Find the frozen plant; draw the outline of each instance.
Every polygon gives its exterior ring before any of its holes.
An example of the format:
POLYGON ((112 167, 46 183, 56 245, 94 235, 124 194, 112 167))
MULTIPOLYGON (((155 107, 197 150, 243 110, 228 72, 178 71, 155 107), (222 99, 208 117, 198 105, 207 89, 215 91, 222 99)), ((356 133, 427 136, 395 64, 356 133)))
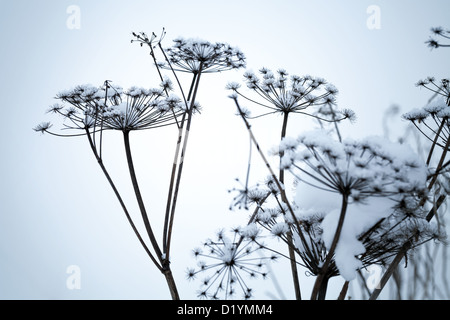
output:
POLYGON ((438 39, 446 41, 450 41, 450 30, 445 30, 441 27, 435 27, 430 29, 433 37, 431 37, 425 43, 432 49, 436 49, 442 47, 450 47, 450 43, 442 43, 437 40, 434 37, 438 37, 438 39))
POLYGON ((289 77, 287 71, 283 69, 279 69, 276 74, 269 69, 262 67, 259 71, 262 77, 258 77, 255 73, 248 71, 244 74, 244 77, 247 88, 254 92, 254 96, 249 95, 241 89, 241 85, 235 82, 227 84, 227 89, 231 90, 244 99, 254 104, 264 107, 268 111, 252 117, 247 114, 247 118, 252 119, 271 114, 279 114, 283 115, 283 121, 281 133, 282 139, 286 134, 288 119, 290 114, 300 114, 312 117, 324 121, 336 122, 353 116, 350 110, 339 111, 334 108, 338 92, 337 88, 327 82, 325 79, 308 75, 302 76, 293 75, 289 77), (326 113, 327 117, 321 115, 326 113))
POLYGON ((44 122, 35 127, 35 131, 65 137, 86 136, 92 151, 110 185, 139 241, 155 266, 165 277, 172 299, 179 299, 179 293, 170 266, 170 249, 175 212, 188 138, 193 116, 199 111, 200 107, 196 100, 201 74, 240 68, 245 65, 245 58, 240 51, 228 45, 211 44, 205 41, 196 42, 177 39, 174 46, 168 49, 162 47, 161 42, 165 35, 165 30, 159 38, 153 33, 150 38, 144 33, 133 33, 133 41, 148 46, 161 82, 159 88, 151 89, 135 87, 125 90, 106 81, 102 87, 86 85, 77 86, 75 89, 61 92, 56 97, 63 103, 53 105, 48 111, 63 117, 61 133, 53 131, 51 122, 44 122), (162 231, 163 237, 161 244, 155 237, 154 222, 150 221, 148 213, 138 181, 133 159, 130 138, 130 132, 159 128, 170 125, 178 129, 174 160, 170 177, 169 189, 162 231), (138 206, 150 245, 142 237, 104 163, 102 150, 104 135, 106 130, 117 130, 122 132, 129 173, 138 206), (193 67, 189 71, 193 76, 187 93, 176 73, 181 69, 176 69, 173 65, 193 67), (167 68, 175 80, 176 87, 169 77, 162 73, 167 68), (157 59, 158 51, 162 56, 162 62, 157 59))
POLYGON ((259 231, 251 224, 246 227, 233 229, 233 238, 228 238, 223 230, 219 231, 215 240, 208 239, 204 244, 202 248, 193 249, 194 258, 205 260, 199 260, 198 264, 198 268, 188 268, 187 273, 188 279, 193 279, 200 274, 206 274, 206 278, 202 279, 202 287, 198 295, 202 298, 220 299, 221 298, 226 299, 233 298, 239 291, 244 299, 250 299, 252 296, 252 288, 248 286, 246 278, 255 279, 259 277, 263 278, 267 278, 267 272, 264 267, 264 260, 275 260, 277 255, 272 255, 268 257, 261 257, 256 254, 264 248, 256 243, 259 231))
POLYGON ((81 85, 72 90, 61 91, 56 97, 63 103, 52 105, 48 111, 63 117, 62 131, 70 130, 74 133, 58 133, 50 130, 51 126, 47 124, 37 126, 34 130, 64 137, 86 136, 92 151, 97 161, 114 192, 132 228, 149 257, 155 265, 165 276, 174 299, 178 295, 170 268, 159 246, 150 222, 138 183, 133 161, 130 143, 130 132, 140 130, 156 128, 176 123, 178 117, 183 115, 185 110, 178 100, 171 96, 166 97, 162 89, 148 89, 133 87, 126 91, 105 81, 104 86, 96 87, 89 85, 81 85), (118 130, 122 131, 130 176, 145 228, 151 244, 152 252, 139 232, 117 188, 104 164, 102 152, 104 130, 118 130))
MULTIPOLYGON (((449 79, 442 79, 440 85, 436 83, 435 79, 429 76, 426 80, 422 80, 417 83, 417 86, 425 88, 433 92, 433 96, 425 107, 408 112, 403 115, 403 119, 410 121, 419 132, 431 143, 426 163, 429 165, 437 147, 445 151, 445 152, 449 149, 450 145, 449 116, 450 118, 450 84, 449 79)), ((449 162, 439 164, 439 170, 442 171, 446 169, 449 163, 449 162)), ((438 177, 436 174, 434 180, 438 177)), ((445 157, 441 159, 444 161, 445 157)))
MULTIPOLYGON (((289 119, 290 115, 296 114, 311 117, 321 123, 325 122, 334 124, 335 132, 340 137, 340 133, 337 126, 337 122, 347 119, 353 120, 354 114, 351 110, 347 109, 341 111, 336 108, 336 98, 338 91, 336 87, 328 83, 325 79, 308 75, 303 76, 293 75, 290 76, 286 70, 282 69, 277 70, 276 73, 267 68, 259 69, 260 77, 250 71, 244 72, 244 78, 247 88, 252 93, 250 94, 241 89, 240 83, 235 82, 227 84, 227 89, 233 92, 231 97, 235 100, 237 105, 238 98, 242 98, 246 101, 261 107, 267 111, 251 117, 249 111, 238 105, 238 113, 244 120, 249 129, 248 119, 249 120, 273 114, 281 114, 283 118, 280 137, 282 141, 286 137, 289 119)), ((291 244, 289 248, 292 261, 291 268, 297 298, 300 298, 300 291, 296 265, 293 249, 291 236, 289 234, 288 241, 291 244)), ((281 166, 279 172, 277 179, 281 185, 285 183, 285 175, 284 170, 281 166)), ((286 203, 288 201, 285 195, 281 193, 281 201, 286 203)), ((280 159, 284 153, 280 152, 280 159)))
MULTIPOLYGON (((212 43, 202 40, 178 38, 174 40, 174 46, 167 49, 167 55, 171 64, 176 71, 192 73, 210 73, 242 68, 246 65, 244 54, 239 49, 232 47, 228 44, 224 43, 212 43)), ((166 64, 162 62, 161 66, 168 68, 166 64)))
MULTIPOLYGON (((326 258, 320 268, 311 272, 318 275, 312 298, 316 297, 322 287, 331 276, 337 275, 333 266, 329 271, 330 265, 336 264, 337 270, 348 282, 356 277, 356 270, 375 263, 385 265, 390 257, 396 254, 410 237, 415 236, 414 246, 438 237, 437 233, 425 220, 426 215, 421 209, 419 202, 426 194, 427 167, 406 146, 389 142, 379 138, 368 138, 362 141, 346 140, 342 142, 332 140, 320 131, 301 135, 297 140, 297 145, 291 141, 281 147, 285 154, 282 160, 282 165, 298 178, 297 193, 298 204, 302 207, 302 198, 305 188, 301 184, 339 195, 341 199, 340 210, 331 207, 324 215, 319 227, 322 231, 320 239, 314 240, 323 242, 326 249, 326 258)), ((331 197, 322 192, 316 193, 319 198, 331 197)), ((310 245, 309 241, 300 245, 303 250, 310 245)), ((311 210, 320 205, 316 203, 312 207, 300 208, 311 210)), ((340 202, 336 197, 335 206, 340 202)))
MULTIPOLYGON (((182 38, 178 38, 173 41, 174 45, 170 48, 164 49, 160 41, 154 41, 158 37, 153 33, 150 39, 144 32, 139 33, 133 33, 134 38, 132 41, 148 46, 151 54, 162 80, 161 69, 166 69, 171 71, 179 87, 181 95, 186 106, 186 112, 178 125, 178 134, 174 159, 169 186, 169 191, 167 201, 164 228, 164 234, 163 245, 165 250, 169 251, 174 218, 181 179, 184 163, 184 156, 186 152, 194 112, 199 109, 196 98, 202 73, 209 73, 218 72, 245 67, 246 61, 244 54, 236 48, 224 43, 211 43, 207 41, 199 40, 187 40, 182 38), (187 95, 177 75, 177 71, 192 74, 192 78, 187 95), (164 56, 162 61, 157 60, 154 50, 157 46, 164 56)), ((165 35, 164 30, 161 38, 165 35)))
MULTIPOLYGON (((273 236, 283 240, 289 246, 289 255, 277 253, 289 260, 292 266, 306 268, 310 274, 317 276, 310 299, 325 299, 328 280, 340 274, 346 281, 339 298, 344 298, 350 281, 356 277, 358 271, 373 264, 389 267, 398 256, 405 256, 412 249, 434 239, 442 240, 445 235, 429 221, 444 200, 440 198, 431 210, 424 207, 432 187, 433 179, 439 172, 433 170, 405 145, 395 143, 376 137, 371 137, 358 141, 342 138, 336 124, 333 129, 338 139, 333 139, 330 131, 321 124, 321 129, 310 133, 304 133, 297 139, 282 136, 281 142, 275 153, 280 159, 280 173, 288 170, 296 179, 295 184, 296 196, 294 201, 287 198, 282 173, 277 177, 261 150, 251 129, 249 112, 240 106, 239 97, 256 102, 239 93, 240 86, 234 83, 227 86, 235 92, 230 96, 234 101, 255 145, 270 173, 265 189, 258 186, 256 200, 250 201, 255 189, 245 187, 238 198, 247 205, 255 204, 255 211, 248 221, 256 224, 273 236), (311 188, 316 189, 317 197, 311 197, 311 188), (274 200, 270 207, 268 199, 274 200), (328 206, 319 206, 329 201, 328 206)), ((250 88, 255 89, 259 81, 254 77, 250 77, 250 88)), ((270 245, 261 245, 264 249, 274 252, 270 245)), ((355 117, 349 110, 346 117, 355 117)), ((296 297, 301 298, 297 285, 296 297)))

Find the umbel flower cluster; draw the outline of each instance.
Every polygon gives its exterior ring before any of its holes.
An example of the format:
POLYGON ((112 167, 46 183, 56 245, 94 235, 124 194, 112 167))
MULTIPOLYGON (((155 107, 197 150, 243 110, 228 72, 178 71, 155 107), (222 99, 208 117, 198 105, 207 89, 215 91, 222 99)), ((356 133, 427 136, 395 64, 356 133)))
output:
MULTIPOLYGON (((254 211, 247 226, 236 230, 242 238, 230 242, 234 251, 252 244, 263 253, 270 253, 272 260, 279 257, 292 258, 262 241, 266 237, 274 237, 280 239, 293 249, 299 259, 294 261, 311 275, 324 277, 318 297, 324 299, 328 279, 340 275, 349 282, 356 277, 357 271, 374 264, 385 266, 389 264, 393 257, 402 252, 405 243, 410 243, 412 249, 432 240, 444 240, 445 233, 427 220, 428 213, 421 204, 427 193, 426 182, 429 176, 428 167, 408 147, 376 137, 367 138, 359 141, 352 140, 334 141, 321 130, 303 134, 296 139, 285 138, 277 150, 282 155, 281 166, 297 178, 293 213, 281 199, 280 192, 272 178, 266 179, 265 183, 247 191, 243 206, 247 208, 254 205, 254 211), (333 249, 333 242, 341 221, 341 232, 333 249), (321 206, 325 199, 332 199, 330 206, 321 206), (276 201, 269 202, 269 197, 276 201), (310 200, 305 202, 305 196, 310 200)), ((209 264, 201 263, 199 270, 192 269, 188 272, 191 278, 201 272, 212 269, 218 273, 230 266, 228 260, 216 258, 209 264)), ((217 293, 223 288, 222 284, 214 290, 212 282, 206 281, 208 290, 201 291, 200 296, 205 297, 210 290, 214 292, 208 296, 215 298, 217 293)), ((248 287, 241 285, 244 296, 248 287)), ((221 250, 220 257, 230 256, 221 250)), ((234 282, 233 278, 231 283, 224 280, 230 288, 234 282)), ((243 269, 234 268, 235 275, 243 269)), ((241 274, 239 278, 244 283, 241 274)))
MULTIPOLYGON (((340 274, 348 282, 355 278, 359 270, 373 264, 388 266, 385 277, 389 278, 399 261, 414 248, 433 239, 442 240, 446 234, 429 222, 443 202, 450 187, 438 180, 450 165, 450 161, 445 162, 450 146, 449 132, 450 83, 448 79, 438 81, 430 77, 416 84, 433 92, 433 98, 427 106, 404 115, 431 143, 428 159, 424 162, 406 146, 375 137, 357 140, 343 139, 338 124, 343 119, 355 120, 354 111, 337 108, 337 89, 321 77, 289 75, 283 68, 274 72, 267 68, 261 68, 258 75, 250 71, 243 73, 245 88, 235 82, 226 85, 250 136, 250 150, 245 184, 233 200, 232 208, 253 210, 245 226, 233 228, 231 236, 220 230, 214 240, 208 239, 201 248, 192 251, 199 261, 197 267, 187 269, 188 280, 204 275, 198 296, 202 298, 234 298, 238 294, 248 300, 254 294, 245 277, 265 279, 268 275, 266 264, 281 257, 289 261, 296 298, 301 299, 297 266, 305 269, 316 278, 310 299, 325 299, 329 279, 340 274), (279 161, 278 173, 274 171, 252 131, 252 119, 275 114, 282 114, 281 140, 272 153, 279 161), (320 130, 304 133, 296 138, 287 138, 287 127, 293 114, 310 117, 318 122, 320 130), (252 147, 257 150, 270 174, 264 182, 249 188, 252 147), (238 98, 264 110, 255 116, 239 105, 238 98), (294 180, 293 195, 287 193, 285 172, 294 180), (442 150, 438 166, 431 171, 432 156, 438 153, 436 149, 442 150), (283 246, 264 243, 274 238, 283 246)), ((202 74, 245 68, 246 58, 240 50, 225 43, 176 38, 172 47, 163 49, 164 30, 161 36, 133 33, 133 42, 148 47, 161 82, 158 88, 132 87, 126 90, 106 80, 102 86, 82 85, 59 93, 56 97, 60 102, 51 106, 48 111, 63 118, 61 131, 54 132, 49 121, 34 127, 34 131, 60 136, 86 136, 96 159, 115 194, 136 236, 152 262, 165 277, 172 299, 180 299, 171 268, 171 247, 175 213, 193 116, 200 108, 196 100, 202 74), (130 132, 157 128, 173 125, 179 131, 174 144, 175 155, 168 183, 169 187, 161 231, 162 241, 157 240, 154 221, 150 217, 138 183, 130 145, 130 132), (102 147, 104 130, 117 130, 122 132, 130 178, 147 237, 143 238, 117 188, 103 162, 102 147), (191 80, 185 88, 178 76, 179 72, 191 74, 191 80), (175 87, 170 79, 162 75, 167 71, 174 79, 175 87)), ((449 32, 439 28, 432 28, 433 35, 450 40, 449 32)), ((427 44, 433 48, 449 46, 430 38, 427 44)))
POLYGON ((202 287, 198 294, 200 298, 223 299, 233 298, 239 294, 245 299, 250 299, 254 291, 247 284, 246 277, 255 278, 266 278, 268 273, 265 267, 265 260, 277 260, 277 255, 263 256, 258 254, 264 247, 256 243, 256 241, 245 241, 244 237, 249 237, 255 239, 259 231, 251 225, 243 228, 236 228, 232 230, 232 238, 228 237, 223 230, 218 232, 215 240, 208 239, 201 248, 194 249, 193 253, 196 259, 199 259, 197 268, 188 268, 187 273, 188 279, 194 279, 199 274, 206 273, 206 277, 202 280, 202 287))
MULTIPOLYGON (((155 128, 172 124, 176 122, 176 118, 183 114, 185 107, 180 99, 174 95, 166 96, 163 88, 148 89, 136 87, 132 87, 127 90, 108 84, 98 87, 90 85, 79 85, 75 89, 60 92, 56 97, 63 103, 52 105, 47 112, 58 114, 64 118, 63 125, 65 129, 81 130, 91 132, 102 130, 119 130, 123 131, 140 130, 155 128)), ((52 124, 45 123, 35 127, 36 131, 53 133, 48 130, 52 124)), ((167 84, 161 85, 167 90, 167 84)))
POLYGON ((429 77, 426 79, 418 82, 417 86, 421 87, 433 92, 433 97, 425 107, 416 109, 413 110, 404 114, 403 118, 409 121, 432 143, 432 147, 430 151, 430 155, 427 161, 428 164, 435 145, 445 150, 449 148, 448 144, 450 140, 449 129, 450 107, 450 79, 442 79, 439 84, 433 77, 429 77))
MULTIPOLYGON (((437 231, 425 220, 426 214, 419 204, 427 194, 426 184, 429 169, 408 147, 378 138, 368 138, 361 141, 347 140, 342 142, 334 141, 324 134, 319 132, 302 134, 298 139, 286 139, 279 148, 283 151, 282 166, 296 177, 298 181, 297 195, 299 220, 302 227, 300 232, 308 236, 296 239, 296 247, 312 273, 317 274, 324 259, 323 253, 329 250, 336 231, 339 216, 345 215, 341 236, 337 244, 334 260, 337 268, 331 267, 329 276, 333 276, 339 273, 347 280, 352 280, 356 275, 356 270, 371 264, 386 264, 393 255, 397 254, 405 242, 414 235, 414 246, 440 237, 437 231), (324 192, 317 193, 317 197, 327 197, 326 193, 333 193, 342 199, 341 212, 325 212, 319 207, 302 207, 302 184, 324 192)), ((339 207, 341 201, 336 201, 335 206, 339 207)))
MULTIPOLYGON (((320 118, 321 115, 323 120, 334 121, 355 116, 350 110, 344 110, 340 112, 333 112, 332 107, 336 105, 336 96, 338 92, 337 88, 327 82, 325 79, 308 75, 302 77, 295 75, 289 76, 287 71, 283 69, 277 70, 276 74, 269 69, 262 67, 259 71, 261 79, 254 73, 249 71, 244 74, 244 77, 247 88, 256 93, 255 97, 250 96, 241 90, 241 85, 236 82, 228 83, 227 88, 246 100, 269 109, 266 113, 256 116, 257 117, 275 113, 287 114, 292 113, 296 113, 320 118), (311 111, 311 106, 316 106, 320 113, 315 113, 311 111)), ((250 118, 251 114, 246 114, 250 118)))
POLYGON ((311 133, 305 133, 297 139, 286 139, 282 141, 280 148, 283 153, 281 164, 283 168, 291 171, 298 180, 316 188, 349 196, 355 202, 363 201, 370 197, 397 197, 398 195, 424 192, 427 175, 426 166, 410 153, 406 156, 396 151, 400 146, 376 137, 363 139, 362 141, 346 140, 342 142, 332 140, 327 135, 320 131, 315 131, 311 133))
MULTIPOLYGON (((225 71, 233 69, 237 69, 245 67, 246 63, 244 54, 240 50, 225 43, 211 43, 207 41, 191 39, 178 38, 174 40, 174 45, 166 50, 167 52, 168 59, 174 70, 183 72, 196 73, 209 73, 225 71)), ((171 68, 165 63, 161 63, 160 67, 171 68)))
POLYGON ((102 86, 81 85, 71 90, 60 92, 56 98, 62 102, 50 107, 49 112, 63 117, 61 132, 53 132, 51 122, 44 122, 35 127, 35 131, 60 136, 86 136, 92 151, 122 208, 129 223, 142 246, 152 262, 165 277, 172 299, 180 299, 175 280, 170 267, 170 252, 174 221, 187 144, 193 116, 198 112, 200 107, 196 99, 202 74, 238 69, 245 66, 245 57, 239 50, 227 44, 193 40, 175 39, 173 48, 163 49, 161 42, 165 35, 165 30, 159 39, 154 33, 149 37, 144 33, 132 33, 134 39, 130 42, 138 42, 142 46, 148 46, 161 82, 159 87, 153 89, 134 87, 125 90, 106 81, 102 86), (130 132, 157 128, 174 125, 179 132, 175 142, 175 155, 172 165, 172 171, 169 177, 169 187, 161 231, 163 236, 161 243, 157 240, 154 230, 154 221, 151 220, 139 186, 130 144, 130 132), (118 189, 103 162, 102 148, 105 130, 122 130, 127 163, 133 189, 148 239, 143 238, 130 213, 118 189), (179 71, 192 73, 191 85, 185 88, 177 75, 179 71), (170 78, 163 76, 163 69, 167 69, 176 82, 175 88, 170 78), (157 52, 163 55, 162 62, 157 59, 157 52), (181 98, 174 94, 175 89, 181 98))

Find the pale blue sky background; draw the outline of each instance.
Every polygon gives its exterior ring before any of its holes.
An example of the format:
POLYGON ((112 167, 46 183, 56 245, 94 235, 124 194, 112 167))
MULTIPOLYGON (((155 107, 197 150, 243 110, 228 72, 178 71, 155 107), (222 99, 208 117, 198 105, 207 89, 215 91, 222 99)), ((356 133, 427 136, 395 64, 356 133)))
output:
MULTIPOLYGON (((358 122, 344 127, 346 135, 382 134, 382 114, 390 105, 397 104, 405 111, 423 105, 429 97, 428 93, 415 87, 415 82, 429 75, 439 78, 448 77, 450 50, 430 50, 425 44, 431 27, 440 26, 450 28, 450 2, 445 0, 417 1, 333 0, 307 1, 300 0, 162 1, 48 1, 0 0, 0 79, 2 124, 0 128, 0 299, 170 299, 162 277, 152 265, 137 241, 84 139, 61 139, 34 133, 31 128, 49 117, 44 113, 58 91, 85 83, 100 85, 107 79, 126 87, 133 85, 155 87, 158 82, 147 50, 130 43, 132 31, 159 32, 166 27, 166 46, 170 46, 170 40, 179 36, 226 42, 238 47, 246 54, 249 69, 257 70, 261 67, 284 68, 292 74, 309 74, 325 78, 340 90, 338 101, 340 106, 356 110, 358 122), (77 264, 81 271, 81 290, 69 290, 66 286, 66 267, 77 264), (380 30, 369 30, 366 24, 369 5, 379 5, 381 16, 380 30), (67 9, 71 4, 80 7, 80 29, 67 29, 67 9)), ((224 88, 228 81, 241 81, 243 71, 230 72, 205 76, 198 98, 205 110, 195 121, 187 157, 174 238, 173 267, 182 298, 194 298, 198 286, 185 280, 185 269, 196 264, 189 252, 222 226, 233 226, 244 223, 246 216, 228 212, 231 197, 226 191, 233 186, 233 178, 244 175, 248 144, 246 133, 224 88)), ((141 173, 144 194, 154 215, 163 210, 169 166, 173 156, 173 132, 161 130, 134 137, 133 144, 141 147, 136 153, 137 168, 141 173)), ((105 149, 108 166, 133 208, 134 204, 127 175, 120 136, 111 135, 105 149)), ((278 139, 279 123, 262 120, 253 127, 267 151, 278 139)), ((267 298, 267 292, 274 292, 269 281, 260 286, 256 297, 267 298)), ((309 124, 300 121, 291 126, 289 134, 300 133, 309 124)), ((284 296, 293 297, 290 285, 284 296)), ((400 120, 394 126, 404 126, 400 120)), ((279 279, 282 284, 290 280, 279 279)))

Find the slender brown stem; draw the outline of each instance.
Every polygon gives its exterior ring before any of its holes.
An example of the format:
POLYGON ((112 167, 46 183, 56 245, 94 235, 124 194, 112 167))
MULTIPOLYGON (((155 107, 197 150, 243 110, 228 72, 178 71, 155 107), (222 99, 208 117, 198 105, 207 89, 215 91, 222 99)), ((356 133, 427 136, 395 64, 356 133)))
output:
POLYGON ((130 176, 135 194, 144 224, 152 246, 156 253, 158 259, 162 263, 163 259, 162 257, 162 253, 157 242, 153 231, 151 227, 142 196, 140 190, 137 179, 133 162, 131 151, 129 135, 130 131, 123 131, 125 150, 130 176))
MULTIPOLYGON (((447 141, 440 159, 436 169, 437 172, 439 172, 443 164, 450 146, 450 136, 447 140, 447 141)), ((434 184, 437 180, 438 175, 433 175, 431 180, 428 186, 428 191, 429 189, 430 191, 434 184)), ((424 197, 421 203, 421 207, 422 206, 425 204, 425 200, 426 198, 424 197)))
POLYGON ((437 141, 442 130, 446 122, 447 121, 442 121, 442 122, 439 128, 437 134, 436 132, 435 138, 430 149, 426 163, 428 165, 430 164, 431 158, 435 147, 437 143, 437 141))
POLYGON ((300 279, 299 281, 298 271, 295 253, 294 244, 293 240, 292 233, 291 231, 288 231, 287 236, 288 247, 291 270, 293 280, 294 288, 295 295, 297 300, 301 300, 300 279))
MULTIPOLYGON (((182 143, 184 129, 185 119, 187 115, 187 111, 184 115, 180 125, 178 128, 178 132, 177 143, 173 162, 168 194, 166 205, 166 209, 165 216, 163 234, 163 251, 167 256, 167 251, 169 235, 169 221, 173 224, 173 218, 171 218, 171 209, 173 197, 173 192, 175 184, 175 179, 177 171, 179 161, 178 161, 182 143)), ((195 83, 197 78, 197 74, 194 74, 188 95, 188 101, 190 100, 195 83)), ((170 61, 166 58, 166 59, 170 66, 170 61)), ((189 108, 186 101, 186 108, 189 108)))
POLYGON ((349 281, 345 281, 340 293, 337 300, 344 300, 346 296, 348 289, 349 285, 349 281))
MULTIPOLYGON (((287 130, 287 125, 288 121, 289 113, 285 112, 283 117, 283 121, 281 133, 281 140, 283 140, 285 138, 287 130)), ((284 168, 283 170, 280 166, 279 179, 281 183, 284 183, 284 168)), ((280 153, 280 160, 281 162, 281 158, 284 156, 284 152, 282 150, 280 153)))
POLYGON ((311 300, 315 300, 319 298, 319 292, 323 286, 322 282, 328 281, 328 276, 327 272, 330 264, 333 258, 342 230, 345 219, 348 203, 348 194, 344 192, 342 195, 342 201, 341 210, 336 230, 334 236, 333 240, 329 249, 324 263, 316 279, 311 296, 311 300))
MULTIPOLYGON (((177 205, 178 195, 181 179, 184 164, 184 160, 186 152, 189 136, 192 120, 193 111, 197 94, 203 66, 203 63, 200 64, 198 75, 197 73, 195 81, 195 86, 192 92, 192 97, 189 108, 187 112, 186 127, 184 137, 183 146, 181 150, 180 160, 178 166, 177 178, 174 190, 171 209, 169 222, 167 234, 167 245, 165 253, 169 256, 173 225, 174 218, 176 206, 177 205)), ((189 92, 189 97, 191 95, 189 92)))
POLYGON ((164 270, 163 273, 164 275, 169 288, 172 299, 173 300, 180 300, 180 298, 175 281, 171 270, 169 266, 167 265, 164 270))
POLYGON ((124 131, 124 141, 126 154, 130 175, 138 204, 144 223, 146 229, 151 243, 154 250, 162 266, 161 271, 165 276, 172 299, 179 300, 179 296, 174 278, 170 268, 170 263, 167 255, 163 256, 152 229, 150 223, 141 194, 136 175, 132 158, 129 135, 129 131, 124 131))
MULTIPOLYGON (((287 234, 288 249, 289 253, 291 270, 293 280, 294 288, 295 295, 297 300, 301 300, 301 296, 300 283, 299 279, 294 247, 292 233, 290 230, 287 234)), ((283 117, 283 121, 281 133, 281 141, 286 137, 287 127, 289 115, 289 112, 285 112, 283 117)), ((279 178, 280 183, 285 184, 285 179, 284 170, 280 165, 279 178)), ((285 204, 287 201, 286 195, 283 192, 282 196, 282 200, 285 204)), ((283 150, 280 153, 280 163, 284 154, 283 150)))
POLYGON ((129 213, 123 200, 107 170, 103 163, 102 159, 99 155, 94 145, 91 137, 88 130, 86 130, 87 136, 92 150, 97 160, 100 167, 101 167, 102 171, 107 179, 125 214, 127 219, 131 226, 139 241, 150 258, 157 268, 162 272, 162 269, 158 262, 150 251, 142 238, 133 221, 129 213))

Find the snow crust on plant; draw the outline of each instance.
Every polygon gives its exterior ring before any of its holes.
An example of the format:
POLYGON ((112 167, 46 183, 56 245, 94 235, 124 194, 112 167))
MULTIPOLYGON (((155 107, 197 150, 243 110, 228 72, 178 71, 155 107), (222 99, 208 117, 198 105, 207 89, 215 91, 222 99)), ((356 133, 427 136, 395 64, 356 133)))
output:
POLYGON ((449 117, 448 116, 450 112, 449 108, 446 102, 446 98, 441 96, 437 96, 436 98, 427 103, 427 105, 421 108, 417 108, 410 111, 402 115, 404 119, 413 121, 418 120, 423 120, 430 116, 435 116, 439 118, 449 117))
POLYGON ((240 230, 240 234, 244 237, 249 238, 251 239, 256 237, 259 233, 260 231, 258 227, 255 223, 251 223, 246 226, 241 228, 240 230))
MULTIPOLYGON (((384 197, 382 198, 371 198, 365 203, 354 203, 349 205, 346 215, 343 227, 335 253, 335 262, 338 269, 343 278, 348 281, 353 280, 357 275, 356 271, 362 267, 362 262, 356 257, 366 252, 363 244, 357 239, 359 235, 365 232, 381 219, 386 217, 391 214, 394 201, 384 197)), ((338 202, 338 208, 331 209, 324 219, 321 225, 323 231, 322 238, 327 248, 331 246, 332 241, 335 234, 340 212, 338 202)))
MULTIPOLYGON (((358 237, 369 229, 380 220, 392 214, 394 205, 402 198, 402 190, 420 190, 425 188, 428 171, 423 161, 406 145, 392 142, 380 137, 369 137, 358 141, 346 140, 342 142, 334 141, 324 131, 314 131, 301 135, 297 140, 297 148, 292 138, 286 139, 281 143, 280 148, 285 154, 281 164, 288 168, 294 163, 307 162, 312 164, 316 161, 318 167, 323 166, 337 178, 360 179, 367 185, 358 190, 351 190, 349 200, 342 231, 335 252, 335 263, 341 274, 348 282, 357 276, 356 270, 362 267, 362 263, 357 257, 365 252, 365 247, 358 237), (371 150, 367 156, 359 157, 366 148, 371 150), (377 159, 372 158, 375 153, 377 159)), ((322 232, 320 236, 328 250, 331 246, 336 230, 341 210, 342 196, 337 188, 315 188, 307 183, 302 183, 301 178, 306 176, 305 171, 299 174, 300 180, 296 188, 294 200, 302 217, 319 214, 323 215, 323 220, 320 225, 322 232)), ((307 168, 312 175, 319 174, 312 169, 307 168)), ((297 247, 301 241, 296 241, 297 247)))

